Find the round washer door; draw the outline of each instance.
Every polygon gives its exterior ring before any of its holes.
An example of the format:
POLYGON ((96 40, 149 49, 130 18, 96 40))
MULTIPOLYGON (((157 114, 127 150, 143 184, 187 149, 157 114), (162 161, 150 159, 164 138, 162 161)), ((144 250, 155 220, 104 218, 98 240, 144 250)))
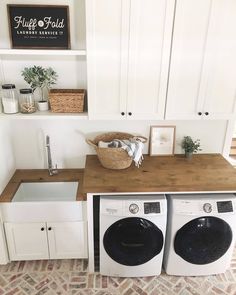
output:
POLYGON ((163 245, 164 240, 162 232, 157 226, 150 221, 143 218, 129 217, 131 218, 125 218, 118 221, 111 225, 106 231, 103 238, 103 243, 105 250, 110 257, 118 263, 128 266, 134 266, 143 264, 150 260, 161 252, 163 245))
POLYGON ((232 231, 229 225, 223 220, 219 218, 215 217, 203 217, 194 219, 186 224, 181 228, 177 231, 174 242, 174 248, 176 253, 186 261, 190 263, 200 265, 207 264, 213 262, 217 260, 225 254, 230 246, 232 241, 232 231))

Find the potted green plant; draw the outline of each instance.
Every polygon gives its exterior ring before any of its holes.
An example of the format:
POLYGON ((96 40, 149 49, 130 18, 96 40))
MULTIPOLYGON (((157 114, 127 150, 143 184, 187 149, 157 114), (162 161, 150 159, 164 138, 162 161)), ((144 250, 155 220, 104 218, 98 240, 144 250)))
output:
POLYGON ((39 89, 40 93, 40 99, 38 103, 38 109, 42 111, 48 110, 49 109, 47 97, 46 99, 44 95, 45 94, 45 90, 48 92, 52 85, 56 84, 57 78, 57 74, 51 67, 47 68, 43 68, 42 66, 35 66, 35 65, 32 67, 25 67, 21 73, 24 78, 25 81, 29 84, 33 91, 33 92, 37 89, 39 89))
POLYGON ((191 158, 193 153, 195 153, 201 150, 200 147, 200 140, 198 139, 194 141, 193 140, 190 136, 185 136, 182 142, 182 148, 183 148, 185 152, 185 156, 188 158, 191 158))

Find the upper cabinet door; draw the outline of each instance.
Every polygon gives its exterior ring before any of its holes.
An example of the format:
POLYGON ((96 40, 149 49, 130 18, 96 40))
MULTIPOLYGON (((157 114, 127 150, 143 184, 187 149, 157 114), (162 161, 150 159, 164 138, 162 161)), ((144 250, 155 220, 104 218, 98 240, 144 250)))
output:
POLYGON ((206 50, 206 56, 202 81, 204 85, 201 94, 204 98, 204 102, 203 111, 204 115, 207 114, 208 118, 217 119, 232 119, 235 115, 236 83, 236 0, 219 0, 217 1, 212 1, 212 5, 211 16, 209 25, 208 40, 206 50))
POLYGON ((209 20, 211 8, 211 0, 182 0, 176 2, 176 8, 174 26, 169 79, 166 113, 166 119, 197 119, 201 117, 203 102, 203 98, 199 96, 200 85, 205 51, 209 20))
POLYGON ((165 106, 167 82, 172 32, 175 0, 146 0, 145 3, 141 0, 131 0, 130 19, 129 59, 128 70, 128 91, 127 110, 128 118, 133 119, 163 119, 165 106))
POLYGON ((88 89, 88 107, 90 119, 120 119, 125 118, 127 91, 127 67, 128 49, 129 27, 129 22, 130 0, 86 0, 86 22, 87 54, 87 67, 88 89), (123 117, 120 113, 124 113, 123 117))
POLYGON ((148 0, 144 2, 140 0, 103 0, 99 1, 93 0, 86 1, 87 45, 88 95, 89 118, 96 119, 164 119, 164 114, 166 93, 173 20, 175 0, 148 0))
POLYGON ((219 0, 215 1, 205 0, 177 0, 174 27, 168 90, 166 113, 165 119, 231 119, 234 115, 236 88, 235 78, 236 76, 236 60, 235 56, 236 48, 236 43, 235 39, 236 33, 236 0, 219 0))

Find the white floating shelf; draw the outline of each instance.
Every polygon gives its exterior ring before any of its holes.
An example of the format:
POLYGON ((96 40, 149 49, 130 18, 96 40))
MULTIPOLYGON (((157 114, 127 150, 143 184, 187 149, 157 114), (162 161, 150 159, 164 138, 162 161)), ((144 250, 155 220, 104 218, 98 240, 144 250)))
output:
POLYGON ((42 55, 49 56, 51 55, 56 56, 54 55, 61 56, 86 56, 86 50, 52 50, 34 49, 36 50, 30 49, 0 49, 0 55, 42 55))
POLYGON ((37 112, 30 114, 24 114, 20 113, 14 114, 8 114, 0 113, 0 119, 10 119, 8 120, 15 119, 59 119, 69 119, 82 120, 86 120, 88 119, 88 115, 87 112, 81 113, 53 113, 50 111, 37 111, 37 112))

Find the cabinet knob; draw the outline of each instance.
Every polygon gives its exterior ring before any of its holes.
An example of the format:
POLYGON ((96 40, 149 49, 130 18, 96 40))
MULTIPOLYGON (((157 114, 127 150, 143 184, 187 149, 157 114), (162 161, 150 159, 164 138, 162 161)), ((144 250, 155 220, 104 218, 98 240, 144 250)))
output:
POLYGON ((209 112, 205 112, 206 117, 208 114, 209 116, 209 112))
POLYGON ((198 115, 201 116, 202 114, 202 112, 198 112, 198 115))
POLYGON ((121 112, 121 115, 124 116, 125 114, 125 112, 121 112))
POLYGON ((50 227, 48 227, 48 231, 51 231, 53 229, 50 227))
POLYGON ((128 115, 131 116, 132 114, 132 112, 128 112, 128 115))
POLYGON ((43 228, 42 226, 41 231, 44 231, 44 227, 43 228))

